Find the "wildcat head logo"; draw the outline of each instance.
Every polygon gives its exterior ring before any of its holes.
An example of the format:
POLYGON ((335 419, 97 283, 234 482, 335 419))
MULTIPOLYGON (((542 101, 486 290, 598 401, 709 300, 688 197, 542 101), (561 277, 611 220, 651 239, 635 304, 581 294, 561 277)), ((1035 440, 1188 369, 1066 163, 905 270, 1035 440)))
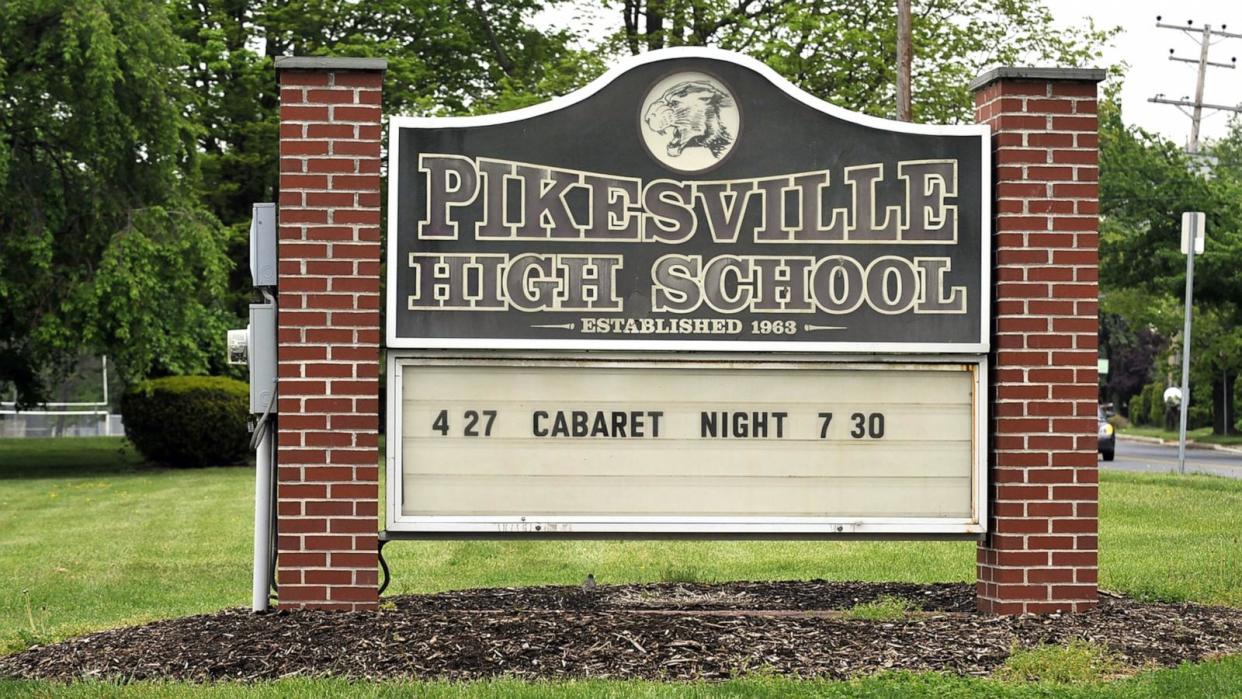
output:
POLYGON ((705 74, 694 72, 683 72, 665 78, 652 87, 643 103, 641 130, 644 142, 652 156, 668 167, 683 172, 697 172, 712 167, 723 159, 733 147, 740 124, 740 116, 736 101, 728 89, 718 80, 705 74))
POLYGON ((658 133, 667 135, 671 132, 672 138, 666 143, 666 152, 671 157, 679 157, 686 147, 702 146, 709 150, 718 159, 732 142, 732 135, 720 119, 721 108, 733 107, 733 102, 727 94, 708 82, 688 81, 676 84, 649 106, 644 121, 648 128, 658 133))

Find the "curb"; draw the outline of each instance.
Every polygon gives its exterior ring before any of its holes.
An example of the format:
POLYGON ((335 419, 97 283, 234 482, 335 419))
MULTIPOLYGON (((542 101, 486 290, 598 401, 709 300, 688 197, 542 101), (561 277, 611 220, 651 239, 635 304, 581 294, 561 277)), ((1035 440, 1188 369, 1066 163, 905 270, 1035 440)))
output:
POLYGON ((1120 440, 1161 445, 1165 443, 1160 438, 1135 435, 1129 435, 1118 432, 1115 433, 1116 438, 1120 440))
MULTIPOLYGON (((1242 448, 1206 443, 1199 443, 1189 439, 1186 444, 1187 449, 1206 450, 1218 451, 1238 454, 1242 454, 1242 448)), ((1143 443, 1162 445, 1176 446, 1177 442, 1172 440, 1166 441, 1156 437, 1152 437, 1136 435, 1128 435, 1121 433, 1116 433, 1117 438, 1122 440, 1143 443)))

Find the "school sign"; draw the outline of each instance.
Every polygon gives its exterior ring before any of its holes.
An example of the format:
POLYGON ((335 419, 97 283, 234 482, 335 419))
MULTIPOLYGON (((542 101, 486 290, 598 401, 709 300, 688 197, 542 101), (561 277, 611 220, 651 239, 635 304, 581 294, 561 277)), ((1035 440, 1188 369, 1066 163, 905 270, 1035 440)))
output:
POLYGON ((986 126, 934 127, 893 123, 840 111, 799 91, 761 65, 728 54, 648 60, 614 72, 576 95, 531 109, 477 119, 391 119, 389 348, 471 351, 468 356, 391 354, 392 433, 401 439, 390 472, 389 531, 514 534, 650 533, 711 535, 976 534, 984 531, 981 385, 987 340, 989 247, 982 223, 987 220, 989 143, 986 126), (583 350, 615 350, 606 359, 583 350))
POLYGON ((390 139, 394 176, 390 183, 390 347, 402 347, 907 352, 986 352, 990 240, 982 232, 988 219, 990 132, 983 126, 937 127, 890 122, 845 112, 802 93, 761 65, 734 58, 684 58, 645 62, 611 74, 568 98, 526 110, 479 118, 447 119, 393 118, 390 139))
POLYGON ((1095 85, 1099 70, 999 69, 977 82, 978 125, 904 124, 847 112, 802 92, 751 58, 709 49, 676 49, 636 56, 575 94, 516 112, 470 118, 389 118, 386 289, 379 296, 379 65, 344 59, 282 59, 282 154, 281 273, 280 358, 280 511, 293 528, 280 536, 281 604, 364 607, 374 602, 372 546, 398 538, 715 537, 723 538, 964 537, 980 540, 980 606, 997 612, 1074 610, 1094 603, 1095 85), (387 494, 382 532, 374 532, 374 419, 381 380, 386 386, 387 494), (378 302, 385 303, 386 368, 373 377, 368 358, 380 348, 378 302))

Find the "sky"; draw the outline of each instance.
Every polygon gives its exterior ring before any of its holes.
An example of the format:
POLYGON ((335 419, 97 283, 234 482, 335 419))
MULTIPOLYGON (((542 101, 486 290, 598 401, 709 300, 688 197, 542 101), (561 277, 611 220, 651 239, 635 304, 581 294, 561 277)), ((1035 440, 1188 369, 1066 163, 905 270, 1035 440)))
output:
MULTIPOLYGON (((1175 2, 1150 0, 1043 0, 1059 26, 1082 26, 1085 16, 1093 19, 1098 27, 1120 27, 1121 31, 1105 50, 1099 68, 1128 63, 1122 86, 1122 108, 1125 121, 1158 133, 1183 146, 1188 142, 1191 120, 1175 106, 1149 103, 1147 99, 1161 92, 1170 99, 1194 96, 1197 66, 1169 60, 1169 48, 1179 57, 1198 59, 1199 45, 1183 31, 1156 28, 1156 16, 1161 15, 1165 23, 1185 26, 1189 19, 1200 32, 1204 23, 1242 35, 1242 0, 1179 0, 1175 2)), ((618 12, 587 9, 576 3, 575 11, 566 11, 563 6, 545 14, 542 20, 553 24, 586 27, 588 35, 599 35, 607 31, 612 23, 618 21, 618 12)), ((1242 105, 1242 69, 1208 68, 1204 102, 1227 105, 1242 105)), ((1211 61, 1226 63, 1236 56, 1242 62, 1242 39, 1215 39, 1209 55, 1211 61)), ((1201 127, 1201 140, 1223 136, 1227 125, 1228 113, 1206 111, 1201 127)))
MULTIPOLYGON (((1125 121, 1162 134, 1176 143, 1186 145, 1192 121, 1175 106, 1149 103, 1147 99, 1162 92, 1169 99, 1194 98, 1197 65, 1169 60, 1169 49, 1174 48, 1176 56, 1198 60, 1199 44, 1184 32, 1156 27, 1156 17, 1161 15, 1163 23, 1184 26, 1191 20, 1200 33, 1205 23, 1215 28, 1242 35, 1242 0, 1180 0, 1176 2, 1158 2, 1154 0, 1045 0, 1057 23, 1064 26, 1081 26, 1084 17, 1091 17, 1099 27, 1120 27, 1121 31, 1104 54, 1104 67, 1123 62, 1129 64, 1122 85, 1122 110, 1125 121)), ((1242 69, 1208 68, 1204 102, 1225 105, 1242 105, 1242 69)), ((1242 62, 1242 39, 1214 38, 1209 55, 1211 61, 1229 64, 1234 56, 1242 62)), ((1229 113, 1206 111, 1201 127, 1201 139, 1221 137, 1226 130, 1229 113)))

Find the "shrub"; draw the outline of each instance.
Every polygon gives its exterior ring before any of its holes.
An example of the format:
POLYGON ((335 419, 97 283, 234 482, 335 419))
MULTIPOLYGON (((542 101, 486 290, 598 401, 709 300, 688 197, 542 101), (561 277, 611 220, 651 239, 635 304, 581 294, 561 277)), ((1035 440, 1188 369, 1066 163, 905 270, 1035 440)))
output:
POLYGON ((1139 425, 1143 425, 1147 424, 1148 407, 1147 403, 1148 393, 1143 389, 1139 389, 1141 390, 1132 396, 1128 406, 1128 417, 1133 424, 1139 425))
POLYGON ((1129 418, 1134 424, 1149 426, 1162 426, 1164 422, 1164 414, 1165 408, 1163 400, 1163 385, 1159 383, 1151 383, 1144 386, 1131 400, 1129 418))
POLYGON ((247 384, 225 377, 201 376, 183 376, 154 379, 138 383, 122 395, 121 410, 127 437, 148 460, 176 467, 197 467, 240 463, 250 451, 247 421, 249 417, 249 394, 247 384))
POLYGON ((1211 395, 1205 390, 1197 394, 1192 391, 1192 401, 1189 407, 1187 417, 1188 429, 1199 429, 1213 426, 1212 407, 1211 395))
POLYGON ((1149 412, 1148 419, 1148 424, 1153 426, 1164 427, 1167 408, 1163 395, 1165 388, 1162 383, 1153 383, 1147 385, 1144 390, 1148 392, 1148 397, 1147 399, 1149 412))

